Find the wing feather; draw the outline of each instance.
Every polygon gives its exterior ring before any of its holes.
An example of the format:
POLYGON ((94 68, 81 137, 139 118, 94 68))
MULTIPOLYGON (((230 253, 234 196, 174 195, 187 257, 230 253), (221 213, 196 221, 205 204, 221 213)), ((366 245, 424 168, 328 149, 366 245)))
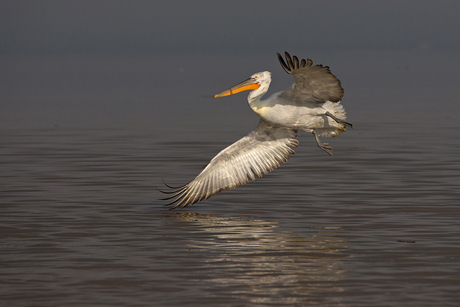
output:
POLYGON ((292 129, 276 127, 262 120, 261 120, 256 129, 247 136, 241 139, 223 150, 213 158, 202 172, 193 180, 187 184, 172 191, 165 191, 165 193, 172 193, 172 195, 164 199, 173 199, 168 205, 174 205, 171 209, 182 206, 182 208, 208 198, 222 191, 233 189, 257 178, 271 171, 287 161, 289 157, 295 153, 293 149, 298 146, 297 135, 297 131, 292 129))
POLYGON ((325 103, 327 101, 338 102, 343 98, 344 92, 339 79, 334 75, 331 72, 328 66, 317 65, 312 66, 313 62, 309 59, 306 60, 302 59, 301 62, 300 67, 297 66, 298 60, 294 55, 294 63, 289 54, 285 51, 286 63, 279 53, 277 53, 280 63, 284 70, 293 76, 295 80, 293 86, 281 94, 280 93, 280 98, 294 103, 301 104, 307 102, 325 103))

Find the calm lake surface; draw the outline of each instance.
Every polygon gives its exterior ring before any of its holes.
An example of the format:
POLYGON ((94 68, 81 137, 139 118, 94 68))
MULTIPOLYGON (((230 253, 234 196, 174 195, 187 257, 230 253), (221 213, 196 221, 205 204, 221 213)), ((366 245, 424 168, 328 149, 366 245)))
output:
POLYGON ((207 126, 176 126, 176 130, 165 132, 159 127, 87 128, 5 129, 0 132, 0 247, 0 305, 5 306, 382 306, 457 306, 460 301, 460 208, 460 163, 458 126, 420 123, 398 124, 357 121, 350 117, 356 128, 337 138, 327 139, 334 149, 335 157, 330 157, 316 147, 313 136, 303 133, 296 154, 277 170, 246 185, 181 210, 169 211, 159 199, 164 196, 154 188, 162 188, 162 178, 171 185, 179 185, 191 180, 216 153, 249 132, 230 124, 217 126, 214 131, 207 126))
POLYGON ((329 65, 345 87, 344 107, 355 128, 336 138, 322 139, 334 148, 334 158, 319 150, 311 134, 301 133, 296 155, 278 169, 250 183, 184 209, 169 211, 161 197, 162 180, 175 187, 193 179, 214 155, 255 128, 259 118, 249 110, 244 93, 219 100, 208 98, 261 70, 273 71, 273 84, 268 94, 290 87, 293 78, 283 72, 273 52, 262 56, 180 55, 108 58, 104 57, 22 58, 1 58, 3 90, 0 95, 0 306, 404 306, 460 306, 460 145, 459 102, 460 58, 456 52, 421 51, 415 52, 304 52, 317 63, 329 65))

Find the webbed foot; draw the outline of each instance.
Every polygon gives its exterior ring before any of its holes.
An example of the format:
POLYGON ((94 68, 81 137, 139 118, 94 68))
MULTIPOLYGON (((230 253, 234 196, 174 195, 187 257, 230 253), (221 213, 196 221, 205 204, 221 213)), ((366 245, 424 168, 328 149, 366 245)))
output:
POLYGON ((315 137, 318 147, 320 147, 323 151, 327 152, 330 156, 333 156, 333 150, 329 143, 322 143, 319 139, 318 132, 317 134, 316 130, 313 130, 312 132, 315 137))

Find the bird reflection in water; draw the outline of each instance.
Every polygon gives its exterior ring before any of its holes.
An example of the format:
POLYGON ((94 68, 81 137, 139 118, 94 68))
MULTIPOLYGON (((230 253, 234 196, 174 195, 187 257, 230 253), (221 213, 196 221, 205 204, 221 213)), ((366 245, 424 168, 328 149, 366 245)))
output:
POLYGON ((339 282, 344 279, 346 271, 342 267, 343 252, 347 250, 346 242, 340 235, 344 227, 317 227, 311 236, 301 236, 291 232, 280 231, 279 223, 244 217, 220 217, 208 214, 204 215, 184 212, 171 215, 176 222, 186 225, 191 239, 186 248, 188 252, 204 253, 200 266, 200 276, 196 276, 196 282, 208 283, 209 296, 217 296, 222 292, 249 303, 274 304, 278 305, 303 303, 315 301, 342 305, 337 294, 344 291, 343 285, 339 282))

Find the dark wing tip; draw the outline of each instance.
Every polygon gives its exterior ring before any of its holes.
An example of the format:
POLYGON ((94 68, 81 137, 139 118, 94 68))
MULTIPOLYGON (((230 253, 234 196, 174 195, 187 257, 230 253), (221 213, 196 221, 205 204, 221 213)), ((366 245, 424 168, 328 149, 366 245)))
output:
POLYGON ((291 72, 296 69, 291 58, 290 54, 287 52, 285 52, 285 54, 286 60, 291 72))
POLYGON ((278 52, 276 52, 277 56, 282 67, 288 74, 292 74, 295 70, 300 69, 307 66, 312 66, 313 63, 311 59, 302 59, 299 63, 299 60, 297 56, 293 56, 292 59, 288 52, 285 52, 285 61, 283 58, 278 52))
POLYGON ((277 52, 277 55, 280 63, 283 69, 289 74, 291 73, 290 69, 289 68, 286 64, 282 56, 277 52))
POLYGON ((166 183, 162 177, 162 181, 165 186, 171 189, 179 189, 183 187, 184 187, 184 185, 180 186, 176 186, 175 188, 175 186, 171 186, 166 183))
POLYGON ((293 60, 295 69, 298 69, 299 67, 299 61, 297 57, 298 56, 293 56, 293 60))
POLYGON ((167 184, 163 181, 164 185, 171 190, 166 191, 158 189, 157 190, 162 193, 165 194, 170 194, 169 196, 161 199, 159 200, 172 200, 168 203, 164 205, 167 206, 174 205, 168 210, 172 210, 180 206, 183 208, 189 205, 196 203, 198 200, 197 201, 193 201, 189 198, 187 194, 189 190, 189 184, 177 187, 174 187, 167 184))

